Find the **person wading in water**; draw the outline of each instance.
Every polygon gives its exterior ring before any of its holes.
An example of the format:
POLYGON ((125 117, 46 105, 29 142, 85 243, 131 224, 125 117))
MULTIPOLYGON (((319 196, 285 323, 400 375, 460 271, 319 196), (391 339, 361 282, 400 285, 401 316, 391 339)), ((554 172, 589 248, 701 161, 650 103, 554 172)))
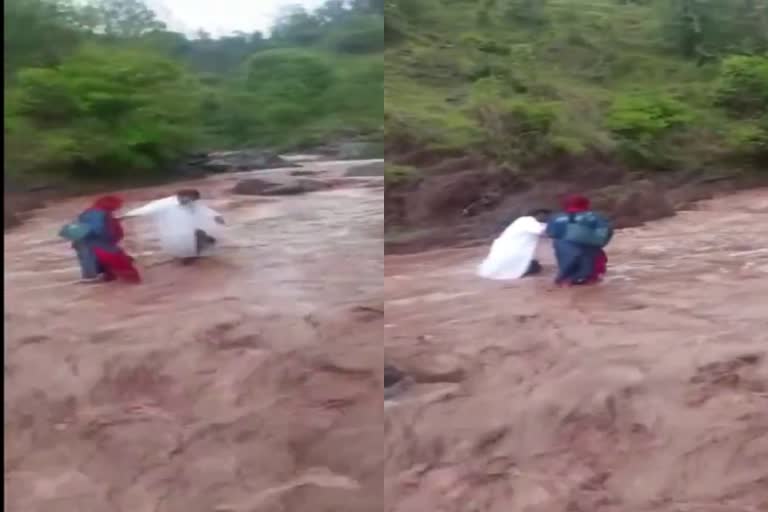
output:
POLYGON ((553 216, 547 224, 546 233, 553 241, 553 246, 558 267, 558 271, 555 283, 560 286, 595 284, 600 281, 607 271, 607 258, 604 249, 610 242, 613 236, 614 230, 610 221, 600 214, 591 210, 591 204, 588 198, 578 195, 567 197, 563 204, 563 211, 553 216))
POLYGON ((124 237, 122 225, 115 216, 115 212, 123 206, 123 200, 115 196, 104 196, 95 201, 91 206, 80 214, 75 221, 63 227, 59 235, 72 242, 81 270, 82 282, 88 283, 120 280, 131 283, 141 283, 140 275, 134 264, 134 259, 125 252, 119 245, 124 237))

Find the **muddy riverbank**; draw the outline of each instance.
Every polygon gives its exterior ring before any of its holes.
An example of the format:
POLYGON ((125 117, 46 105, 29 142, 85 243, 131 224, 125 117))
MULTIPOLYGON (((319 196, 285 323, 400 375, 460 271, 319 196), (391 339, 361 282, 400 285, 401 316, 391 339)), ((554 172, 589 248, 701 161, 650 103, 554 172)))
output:
POLYGON ((399 180, 388 183, 385 192, 386 252, 393 254, 412 253, 439 247, 456 247, 481 244, 493 239, 515 218, 535 208, 559 209, 563 196, 574 193, 587 194, 597 209, 610 216, 619 228, 639 226, 646 222, 672 216, 677 211, 694 206, 696 202, 739 190, 768 186, 768 177, 730 173, 645 173, 633 172, 611 160, 589 157, 550 162, 545 167, 529 169, 522 173, 474 157, 462 156, 431 161, 421 154, 402 161, 420 165, 399 180))

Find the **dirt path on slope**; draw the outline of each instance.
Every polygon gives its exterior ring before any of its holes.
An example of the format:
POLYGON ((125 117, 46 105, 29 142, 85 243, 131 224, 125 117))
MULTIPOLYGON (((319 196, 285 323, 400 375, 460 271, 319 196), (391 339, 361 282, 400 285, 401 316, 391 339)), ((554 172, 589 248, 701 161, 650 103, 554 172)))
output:
POLYGON ((600 287, 552 291, 550 257, 547 276, 505 284, 477 279, 473 271, 488 248, 448 250, 385 258, 386 357, 409 372, 416 382, 386 407, 386 511, 397 512, 754 512, 768 510, 768 266, 768 190, 762 189, 716 199, 672 218, 620 232, 610 248, 609 280, 600 287))
MULTIPOLYGON (((229 191, 240 176, 228 175, 184 185, 199 187, 212 206, 223 213, 231 225, 218 255, 189 268, 162 261, 142 224, 128 224, 129 246, 139 259, 146 283, 135 287, 116 284, 89 286, 72 284, 79 276, 72 250, 55 237, 58 228, 90 201, 86 198, 58 203, 38 212, 22 226, 5 235, 5 510, 12 512, 377 512, 381 510, 382 454, 370 446, 380 446, 383 434, 381 401, 382 273, 383 202, 381 190, 370 184, 377 179, 337 180, 349 164, 318 163, 308 166, 338 184, 334 190, 278 199, 231 195, 229 191)), ((163 196, 183 185, 124 192, 130 204, 163 196)))

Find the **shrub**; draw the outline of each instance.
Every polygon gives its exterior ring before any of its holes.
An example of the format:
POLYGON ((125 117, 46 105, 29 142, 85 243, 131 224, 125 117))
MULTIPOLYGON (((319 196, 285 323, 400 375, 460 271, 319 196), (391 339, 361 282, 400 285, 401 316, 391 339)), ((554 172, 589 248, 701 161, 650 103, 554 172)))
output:
POLYGON ((342 53, 359 54, 371 53, 383 50, 384 46, 384 26, 382 18, 377 16, 367 16, 356 19, 354 23, 351 23, 342 30, 332 33, 330 37, 330 46, 337 51, 342 53))
POLYGON ((664 95, 635 95, 618 96, 612 104, 607 116, 607 126, 618 140, 620 153, 631 162, 639 165, 664 166, 670 158, 667 144, 671 136, 683 130, 691 121, 693 117, 692 113, 686 105, 675 99, 664 95))
POLYGON ((723 62, 716 93, 717 103, 727 109, 731 114, 741 117, 754 117, 768 113, 768 57, 762 56, 735 56, 727 59, 723 62))
POLYGON ((8 151, 25 151, 26 155, 10 155, 9 161, 25 162, 27 170, 48 170, 55 168, 102 179, 138 171, 151 171, 179 156, 198 140, 200 101, 198 84, 172 61, 147 52, 93 47, 82 50, 56 68, 23 70, 18 74, 16 86, 8 95, 6 115, 6 136, 14 141, 33 136, 33 142, 9 146, 8 151), (42 169, 43 162, 47 162, 46 169, 42 169))
POLYGON ((732 131, 729 138, 733 152, 737 157, 741 157, 759 164, 768 164, 768 116, 765 116, 757 122, 743 124, 732 131))
POLYGON ((514 98, 506 98, 500 93, 501 83, 494 79, 484 79, 477 82, 471 101, 470 111, 481 131, 481 149, 492 156, 506 162, 525 163, 547 155, 553 148, 551 143, 553 130, 557 117, 557 109, 554 104, 533 102, 514 98))

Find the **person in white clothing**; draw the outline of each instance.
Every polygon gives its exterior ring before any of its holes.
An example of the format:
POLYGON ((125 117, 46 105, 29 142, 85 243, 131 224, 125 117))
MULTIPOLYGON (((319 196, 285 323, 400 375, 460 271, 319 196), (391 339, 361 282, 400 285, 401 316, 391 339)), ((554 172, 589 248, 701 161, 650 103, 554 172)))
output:
POLYGON ((539 240, 544 235, 547 221, 551 213, 550 211, 539 209, 517 219, 508 226, 501 235, 494 240, 488 255, 478 268, 477 273, 480 277, 498 280, 512 280, 537 274, 541 271, 541 266, 535 257, 539 240))
POLYGON ((176 195, 153 201, 139 208, 127 212, 122 218, 141 217, 150 217, 154 220, 156 229, 164 252, 178 259, 184 264, 189 264, 210 251, 217 243, 216 235, 220 226, 224 225, 223 217, 217 212, 210 208, 201 201, 199 191, 195 189, 179 190, 176 195))

